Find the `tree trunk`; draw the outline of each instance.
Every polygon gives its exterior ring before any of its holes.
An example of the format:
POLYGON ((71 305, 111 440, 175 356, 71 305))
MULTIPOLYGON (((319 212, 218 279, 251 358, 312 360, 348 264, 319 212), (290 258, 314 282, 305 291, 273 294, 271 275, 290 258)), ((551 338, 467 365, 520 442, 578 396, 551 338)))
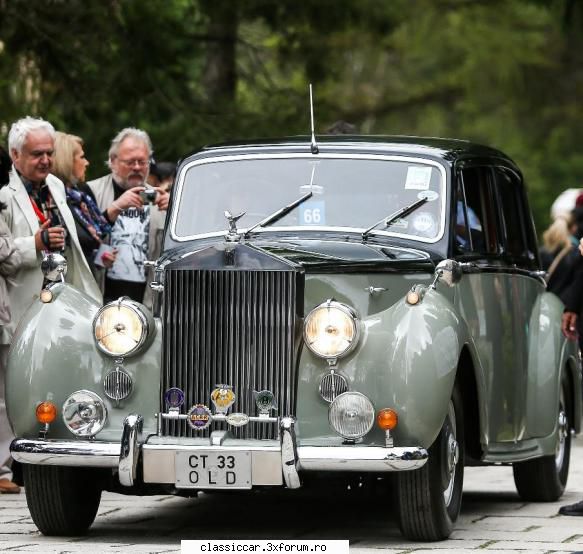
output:
POLYGON ((206 60, 202 81, 209 102, 223 104, 235 101, 236 82, 237 78, 235 62, 237 32, 238 28, 238 16, 237 3, 229 0, 202 0, 201 6, 208 19, 207 33, 208 37, 206 60))

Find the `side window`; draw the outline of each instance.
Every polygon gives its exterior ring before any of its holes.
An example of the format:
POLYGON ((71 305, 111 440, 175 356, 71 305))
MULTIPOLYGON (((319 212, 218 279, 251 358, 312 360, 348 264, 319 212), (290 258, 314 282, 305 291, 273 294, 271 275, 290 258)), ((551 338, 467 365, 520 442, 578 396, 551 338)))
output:
POLYGON ((455 221, 456 231, 456 237, 455 242, 457 251, 463 253, 495 254, 499 252, 499 245, 495 215, 495 207, 491 184, 490 171, 489 167, 471 167, 461 170, 456 193, 456 217, 455 221))
POLYGON ((514 258, 520 258, 524 259, 529 257, 529 250, 525 230, 527 221, 525 217, 526 206, 521 183, 518 177, 511 172, 502 168, 495 168, 494 172, 495 176, 495 183, 499 201, 501 221, 504 237, 504 252, 514 258))

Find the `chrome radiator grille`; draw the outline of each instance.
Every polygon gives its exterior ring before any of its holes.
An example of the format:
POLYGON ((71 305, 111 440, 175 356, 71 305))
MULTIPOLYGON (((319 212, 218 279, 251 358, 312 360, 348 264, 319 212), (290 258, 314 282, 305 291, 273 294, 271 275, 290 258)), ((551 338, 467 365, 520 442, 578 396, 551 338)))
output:
MULTIPOLYGON (((209 395, 218 383, 231 385, 237 398, 230 412, 242 412, 252 416, 258 415, 252 392, 267 389, 274 393, 278 408, 271 416, 294 415, 296 398, 295 349, 298 336, 296 310, 298 272, 290 271, 203 270, 167 270, 165 280, 164 305, 164 341, 162 393, 170 387, 178 387, 185 392, 184 414, 193 404, 202 403, 213 409, 209 395)), ((225 428, 226 424, 213 422, 210 428, 202 432, 192 430, 185 421, 165 421, 162 430, 163 434, 180 437, 208 436, 211 430, 225 428)), ((243 438, 277 438, 277 430, 273 424, 251 423, 244 427, 230 430, 235 436, 243 438)))

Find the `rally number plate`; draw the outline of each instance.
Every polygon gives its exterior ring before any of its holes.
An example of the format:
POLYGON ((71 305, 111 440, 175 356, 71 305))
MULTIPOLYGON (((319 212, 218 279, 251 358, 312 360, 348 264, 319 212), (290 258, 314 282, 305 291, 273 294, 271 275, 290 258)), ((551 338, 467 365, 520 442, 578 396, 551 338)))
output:
POLYGON ((251 474, 251 452, 197 450, 195 451, 176 451, 175 464, 176 487, 181 488, 212 489, 250 489, 252 485, 251 474))

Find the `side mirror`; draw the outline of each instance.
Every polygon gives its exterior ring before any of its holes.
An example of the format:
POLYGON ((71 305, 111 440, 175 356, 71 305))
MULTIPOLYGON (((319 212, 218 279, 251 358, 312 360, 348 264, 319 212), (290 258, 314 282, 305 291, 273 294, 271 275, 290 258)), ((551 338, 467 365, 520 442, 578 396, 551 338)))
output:
POLYGON ((67 271, 67 260, 63 255, 57 252, 49 252, 44 257, 41 263, 41 270, 47 280, 52 282, 63 281, 67 271))
POLYGON ((438 281, 441 281, 451 287, 458 283, 461 279, 463 274, 462 267, 460 263, 450 259, 445 259, 437 264, 434 274, 434 280, 431 286, 434 289, 438 281))

